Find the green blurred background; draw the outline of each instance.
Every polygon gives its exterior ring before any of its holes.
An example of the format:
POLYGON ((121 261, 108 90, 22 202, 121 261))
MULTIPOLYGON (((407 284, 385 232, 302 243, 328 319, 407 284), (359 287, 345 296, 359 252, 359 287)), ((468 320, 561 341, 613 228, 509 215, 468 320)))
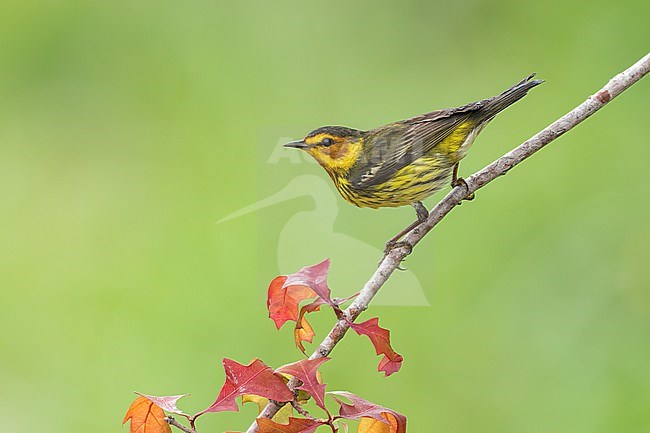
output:
MULTIPOLYGON (((518 1, 398 2, 374 1, 344 2, 4 1, 0 7, 0 322, 0 430, 12 432, 116 432, 136 390, 152 394, 193 393, 180 407, 195 412, 211 404, 224 380, 219 360, 225 356, 247 363, 255 355, 274 367, 298 359, 290 328, 277 332, 267 316, 263 293, 273 276, 297 269, 278 269, 274 236, 294 211, 315 206, 303 197, 221 224, 215 221, 264 197, 268 185, 280 187, 293 176, 292 166, 275 167, 264 163, 283 137, 296 138, 325 123, 367 128, 433 110, 494 95, 535 70, 547 82, 503 114, 484 132, 460 169, 466 174, 479 169, 579 103, 614 75, 648 53, 647 0, 530 3, 518 1)), ((419 277, 431 307, 374 307, 362 317, 380 316, 405 360, 403 370, 387 379, 376 373, 377 358, 368 342, 349 334, 323 369, 331 389, 346 389, 407 414, 410 432, 646 432, 650 430, 650 252, 648 78, 588 120, 453 212, 409 257, 406 266, 419 277)), ((334 230, 377 247, 414 217, 411 209, 373 211, 353 208, 337 197, 334 230)), ((240 413, 208 414, 198 422, 200 433, 246 429, 256 409, 243 407, 240 413)), ((332 313, 323 312, 313 320, 321 338, 332 323, 332 313)), ((326 178, 320 166, 302 164, 295 172, 326 178)), ((312 242, 313 256, 323 258, 333 254, 312 242)), ((333 256, 332 279, 344 265, 333 256)), ((354 276, 362 282, 372 270, 363 268, 354 276)))

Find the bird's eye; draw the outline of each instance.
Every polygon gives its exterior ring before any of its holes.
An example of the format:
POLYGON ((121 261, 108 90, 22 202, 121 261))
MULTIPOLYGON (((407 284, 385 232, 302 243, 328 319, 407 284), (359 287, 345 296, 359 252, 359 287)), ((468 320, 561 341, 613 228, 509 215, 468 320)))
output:
POLYGON ((325 138, 321 141, 321 145, 327 147, 332 145, 333 143, 332 139, 330 138, 325 138))

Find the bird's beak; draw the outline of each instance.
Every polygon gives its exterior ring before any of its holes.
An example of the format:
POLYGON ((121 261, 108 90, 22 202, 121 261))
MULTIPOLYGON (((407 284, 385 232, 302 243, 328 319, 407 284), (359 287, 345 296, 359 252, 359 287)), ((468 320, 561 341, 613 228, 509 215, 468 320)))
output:
POLYGON ((298 141, 293 141, 285 144, 283 145, 284 147, 293 148, 303 149, 309 146, 302 140, 296 140, 298 141))

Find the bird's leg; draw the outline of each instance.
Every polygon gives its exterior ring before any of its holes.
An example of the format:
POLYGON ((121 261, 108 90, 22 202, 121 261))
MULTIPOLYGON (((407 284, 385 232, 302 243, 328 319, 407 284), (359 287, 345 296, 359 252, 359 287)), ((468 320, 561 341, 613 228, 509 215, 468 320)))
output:
POLYGON ((418 219, 419 223, 422 223, 426 221, 429 216, 429 213, 425 206, 423 205, 421 201, 418 201, 411 204, 414 208, 416 212, 418 219))
POLYGON ((392 249, 407 245, 406 242, 399 242, 400 239, 406 234, 421 224, 419 220, 414 222, 407 227, 396 235, 394 236, 386 242, 386 246, 384 250, 384 255, 387 255, 392 249))
MULTIPOLYGON (((462 177, 458 177, 458 175, 459 163, 456 163, 453 168, 452 177, 451 187, 453 188, 457 186, 464 185, 469 191, 469 187, 466 182, 462 177)), ((470 201, 474 199, 475 197, 475 193, 471 193, 462 199, 465 200, 470 201)))
POLYGON ((453 167, 452 177, 451 186, 452 188, 456 186, 458 181, 458 175, 459 163, 456 163, 453 167))
POLYGON ((386 255, 393 249, 399 247, 406 246, 410 249, 412 246, 405 242, 399 242, 400 239, 409 232, 427 220, 429 213, 425 206, 419 201, 412 204, 416 211, 418 219, 392 238, 386 243, 386 247, 384 251, 384 255, 386 255))

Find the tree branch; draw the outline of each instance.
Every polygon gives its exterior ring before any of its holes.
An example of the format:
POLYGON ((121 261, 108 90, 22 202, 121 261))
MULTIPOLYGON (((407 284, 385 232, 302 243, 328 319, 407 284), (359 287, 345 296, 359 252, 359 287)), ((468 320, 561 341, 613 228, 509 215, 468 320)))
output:
POLYGON ((176 427, 186 433, 197 433, 195 429, 187 427, 177 421, 176 420, 176 419, 171 416, 167 416, 166 418, 165 416, 165 421, 170 425, 172 425, 176 427))
MULTIPOLYGON (((403 260, 422 239, 430 231, 469 194, 473 193, 495 179, 504 175, 515 166, 534 154, 546 145, 576 126, 647 74, 650 70, 650 53, 635 64, 613 78, 600 90, 574 109, 514 149, 466 179, 465 183, 455 187, 432 209, 427 220, 406 234, 400 247, 392 249, 383 259, 354 302, 343 313, 345 318, 338 321, 310 358, 313 359, 327 356, 350 328, 348 321, 352 322, 365 310, 378 291, 403 260)), ((269 403, 260 414, 258 418, 271 418, 283 406, 275 403, 269 403)), ((246 433, 257 433, 258 424, 254 421, 246 433)), ((288 385, 293 391, 299 382, 292 379, 288 385)))

